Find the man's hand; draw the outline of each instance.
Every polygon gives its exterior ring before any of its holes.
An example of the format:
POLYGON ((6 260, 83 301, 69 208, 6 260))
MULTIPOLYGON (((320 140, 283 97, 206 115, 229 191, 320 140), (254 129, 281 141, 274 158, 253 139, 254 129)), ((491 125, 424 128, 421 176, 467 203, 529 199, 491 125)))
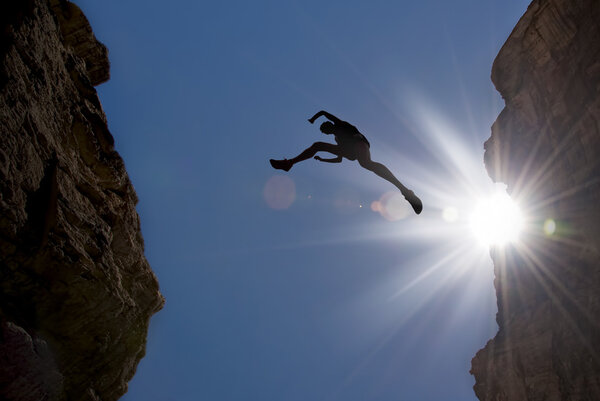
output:
POLYGON ((313 124, 317 118, 318 119, 321 116, 325 115, 326 112, 322 110, 318 112, 317 112, 314 116, 307 120, 312 124, 313 124))
POLYGON ((319 156, 314 156, 314 160, 315 159, 322 162, 333 163, 341 163, 342 161, 342 156, 338 156, 334 158, 328 159, 324 159, 319 156))

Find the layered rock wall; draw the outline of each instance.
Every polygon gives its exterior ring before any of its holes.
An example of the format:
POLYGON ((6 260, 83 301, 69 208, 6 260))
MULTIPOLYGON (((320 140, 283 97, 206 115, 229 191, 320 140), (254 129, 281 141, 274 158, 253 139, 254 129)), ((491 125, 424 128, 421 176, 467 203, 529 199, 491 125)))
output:
POLYGON ((474 390, 480 400, 509 401, 600 400, 600 62, 600 0, 534 0, 502 48, 493 65, 491 78, 507 104, 493 125, 491 138, 485 144, 485 163, 491 178, 507 184, 512 197, 520 203, 529 219, 521 243, 508 248, 491 250, 495 268, 499 333, 473 358, 472 371, 476 380, 474 390))
POLYGON ((164 305, 156 279, 145 259, 139 219, 135 209, 137 198, 121 158, 114 148, 114 142, 94 86, 109 78, 107 49, 95 39, 87 20, 75 5, 63 0, 7 0, 0 5, 0 353, 0 400, 116 400, 123 394, 144 352, 149 318, 164 305))

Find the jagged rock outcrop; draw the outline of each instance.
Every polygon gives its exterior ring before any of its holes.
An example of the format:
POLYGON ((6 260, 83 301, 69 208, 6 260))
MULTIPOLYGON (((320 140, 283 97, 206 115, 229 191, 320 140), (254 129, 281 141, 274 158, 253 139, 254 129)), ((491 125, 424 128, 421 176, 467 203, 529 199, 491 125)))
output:
POLYGON ((74 4, 57 0, 6 0, 0 6, 0 384, 0 400, 116 400, 123 394, 144 352, 149 318, 164 305, 157 281, 144 256, 139 218, 135 210, 137 198, 126 172, 123 161, 114 148, 114 142, 94 86, 109 78, 107 51, 95 38, 87 20, 74 4))
POLYGON ((531 219, 521 244, 502 250, 491 250, 495 268, 499 332, 472 360, 472 372, 477 380, 474 389, 480 400, 509 401, 600 400, 600 0, 534 0, 502 48, 493 65, 492 80, 505 100, 506 106, 492 127, 492 135, 485 145, 485 161, 489 174, 494 180, 506 183, 512 196, 521 202, 531 219), (546 218, 556 221, 556 232, 543 233, 542 226, 546 218))

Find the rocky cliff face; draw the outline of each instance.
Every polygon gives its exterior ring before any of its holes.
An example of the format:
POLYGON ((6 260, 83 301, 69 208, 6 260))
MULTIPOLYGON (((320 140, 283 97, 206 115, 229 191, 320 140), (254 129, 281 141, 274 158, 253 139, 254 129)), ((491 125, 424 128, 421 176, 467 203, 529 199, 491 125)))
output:
POLYGON ((114 148, 114 143, 94 87, 109 78, 107 51, 95 38, 86 19, 76 6, 64 0, 6 0, 0 6, 0 342, 0 400, 116 400, 123 394, 144 352, 149 318, 164 305, 156 280, 144 256, 139 219, 135 209, 137 198, 126 172, 123 161, 114 148))
POLYGON ((492 69, 492 79, 507 104, 492 128, 492 135, 485 145, 485 161, 490 176, 495 180, 505 182, 512 196, 522 204, 531 220, 521 244, 505 250, 492 249, 495 268, 499 333, 473 358, 472 371, 476 379, 474 389, 480 400, 509 401, 600 400, 600 66, 600 0, 534 0, 499 53, 492 69), (556 223, 556 230, 543 231, 543 222, 552 218, 556 223))

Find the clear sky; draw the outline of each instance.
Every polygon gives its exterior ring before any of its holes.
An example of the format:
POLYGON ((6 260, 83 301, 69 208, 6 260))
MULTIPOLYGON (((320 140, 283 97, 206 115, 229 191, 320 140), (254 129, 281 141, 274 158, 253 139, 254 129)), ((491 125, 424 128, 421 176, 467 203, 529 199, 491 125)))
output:
POLYGON ((483 167, 483 144, 503 103, 489 79, 492 61, 528 4, 528 0, 320 1, 79 1, 99 40, 108 45, 111 63, 111 80, 97 88, 119 151, 137 191, 147 258, 158 276, 166 307, 151 319, 147 350, 124 400, 301 400, 432 400, 475 400, 469 371, 471 357, 497 332, 493 269, 488 251, 468 230, 468 217, 478 198, 495 190, 483 167), (316 140, 332 141, 306 120, 322 108, 356 125, 371 143, 372 158, 387 165, 401 181, 422 197, 425 211, 416 217, 389 183, 349 161, 333 165, 307 160, 286 173, 271 169, 267 159, 292 157, 316 140))

